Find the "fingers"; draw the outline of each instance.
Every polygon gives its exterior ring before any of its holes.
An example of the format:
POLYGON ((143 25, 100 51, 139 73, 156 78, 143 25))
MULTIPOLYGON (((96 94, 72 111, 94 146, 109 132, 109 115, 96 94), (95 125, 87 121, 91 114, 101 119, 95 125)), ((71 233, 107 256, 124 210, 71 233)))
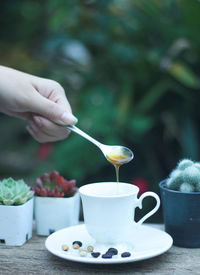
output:
POLYGON ((53 137, 58 137, 58 140, 60 136, 62 140, 64 138, 65 138, 69 135, 70 131, 65 128, 61 126, 59 126, 54 123, 50 121, 45 118, 37 116, 33 116, 33 124, 39 128, 46 134, 53 137))
POLYGON ((58 124, 65 125, 72 125, 76 123, 77 121, 77 119, 69 112, 68 112, 61 106, 59 104, 52 101, 44 97, 39 94, 37 94, 34 99, 31 103, 30 107, 31 111, 40 115, 58 124))
POLYGON ((66 97, 64 90, 60 84, 56 82, 51 80, 44 79, 38 80, 37 78, 37 82, 33 84, 36 90, 34 93, 34 98, 32 95, 32 99, 29 103, 30 108, 32 112, 36 113, 58 124, 65 125, 72 125, 77 123, 77 119, 72 114, 70 105, 66 97))
POLYGON ((30 135, 37 141, 41 143, 50 142, 52 141, 50 137, 48 137, 45 135, 41 133, 38 133, 38 130, 37 133, 34 131, 32 127, 28 126, 26 128, 30 135))
POLYGON ((69 134, 71 132, 62 127, 58 126, 50 121, 44 118, 36 116, 35 117, 34 115, 33 120, 27 128, 28 131, 34 139, 41 143, 47 142, 51 142, 60 140, 65 139, 69 134))
POLYGON ((6 109, 7 108, 1 108, 1 112, 2 112, 7 115, 10 116, 18 118, 25 120, 31 120, 32 118, 32 114, 27 112, 22 113, 18 112, 14 112, 6 109))
POLYGON ((55 93, 51 93, 51 97, 48 98, 51 99, 54 101, 53 96, 55 96, 55 99, 57 95, 57 99, 56 102, 60 104, 66 111, 72 113, 71 107, 66 96, 64 88, 59 84, 60 83, 55 82, 55 87, 53 91, 55 93))

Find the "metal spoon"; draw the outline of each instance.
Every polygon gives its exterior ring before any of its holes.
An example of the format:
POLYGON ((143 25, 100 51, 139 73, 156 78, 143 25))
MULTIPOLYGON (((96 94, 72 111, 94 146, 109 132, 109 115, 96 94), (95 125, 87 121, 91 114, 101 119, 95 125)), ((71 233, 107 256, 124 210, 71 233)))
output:
POLYGON ((67 126, 63 125, 63 127, 67 128, 67 129, 72 131, 78 134, 91 142, 97 146, 103 153, 107 160, 114 164, 119 166, 126 163, 130 162, 133 159, 134 155, 132 151, 126 147, 122 146, 112 146, 103 144, 99 142, 81 130, 77 127, 73 125, 74 126, 67 126))

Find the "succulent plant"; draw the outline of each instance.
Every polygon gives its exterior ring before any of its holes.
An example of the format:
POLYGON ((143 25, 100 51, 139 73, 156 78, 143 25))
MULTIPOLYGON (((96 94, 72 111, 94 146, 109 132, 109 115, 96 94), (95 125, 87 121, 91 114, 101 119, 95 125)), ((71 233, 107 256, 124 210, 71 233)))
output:
POLYGON ((35 187, 32 187, 32 190, 34 190, 36 196, 49 197, 71 197, 76 193, 77 189, 76 184, 76 180, 67 180, 62 177, 57 171, 53 171, 49 173, 45 173, 35 180, 35 187))
POLYGON ((188 159, 183 159, 178 163, 177 167, 173 170, 169 176, 169 177, 166 182, 167 187, 170 189, 179 191, 184 192, 200 192, 200 163, 198 162, 194 162, 188 159))
POLYGON ((7 205, 20 205, 25 203, 30 199, 33 197, 34 193, 35 192, 31 191, 29 186, 22 180, 17 180, 17 181, 11 178, 7 178, 9 179, 5 179, 2 181, 0 181, 0 204, 7 205))

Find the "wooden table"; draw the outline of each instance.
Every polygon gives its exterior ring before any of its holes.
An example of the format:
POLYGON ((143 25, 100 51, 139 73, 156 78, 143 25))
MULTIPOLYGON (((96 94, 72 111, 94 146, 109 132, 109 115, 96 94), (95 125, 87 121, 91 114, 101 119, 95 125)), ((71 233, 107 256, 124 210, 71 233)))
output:
MULTIPOLYGON (((160 274, 158 275, 167 274, 175 274, 179 275, 190 274, 200 274, 200 249, 191 249, 181 248, 173 246, 168 252, 159 256, 143 261, 123 264, 107 265, 95 265, 72 262, 56 257, 47 251, 44 245, 46 237, 39 237, 34 232, 33 238, 21 247, 10 247, 0 246, 0 274, 3 275, 11 274, 11 275, 52 274, 56 275, 59 274, 79 274, 83 275, 84 274, 88 275, 92 274, 96 275, 101 274, 124 274, 122 275, 131 274, 160 274)), ((157 225, 153 225, 151 226, 161 227, 157 225)))

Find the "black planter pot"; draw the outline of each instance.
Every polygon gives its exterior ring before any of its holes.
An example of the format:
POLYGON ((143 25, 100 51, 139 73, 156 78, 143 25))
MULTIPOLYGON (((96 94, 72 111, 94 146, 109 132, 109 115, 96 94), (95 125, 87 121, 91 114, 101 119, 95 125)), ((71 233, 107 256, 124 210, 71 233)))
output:
POLYGON ((159 183, 162 204, 165 227, 165 231, 171 235, 173 239, 173 244, 177 246, 191 248, 195 248, 200 247, 200 192, 187 193, 171 190, 165 187, 166 180, 159 183))

